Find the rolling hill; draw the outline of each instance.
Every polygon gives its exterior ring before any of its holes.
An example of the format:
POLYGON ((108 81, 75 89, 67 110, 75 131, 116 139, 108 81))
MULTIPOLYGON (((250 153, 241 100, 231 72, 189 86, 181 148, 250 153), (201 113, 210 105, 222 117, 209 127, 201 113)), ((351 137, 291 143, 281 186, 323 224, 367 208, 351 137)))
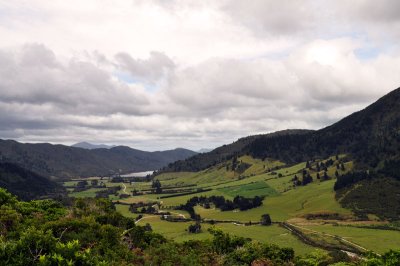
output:
POLYGON ((364 109, 354 113, 332 125, 316 131, 290 130, 263 135, 251 136, 241 139, 231 144, 220 147, 208 153, 198 154, 185 160, 175 162, 160 170, 157 174, 162 175, 168 173, 172 175, 177 172, 210 172, 213 167, 223 164, 227 165, 231 161, 246 155, 263 161, 268 158, 281 161, 287 165, 293 165, 297 163, 312 161, 342 154, 346 154, 347 159, 355 164, 351 172, 345 175, 337 177, 336 184, 332 189, 336 194, 335 199, 344 207, 350 209, 360 218, 365 219, 371 213, 382 219, 396 220, 400 219, 400 195, 398 191, 400 184, 400 87, 364 109))
POLYGON ((389 160, 400 162, 400 87, 380 99, 363 110, 356 112, 332 125, 316 131, 304 130, 289 130, 277 132, 270 134, 251 136, 241 139, 231 144, 220 147, 208 153, 198 154, 190 158, 173 163, 161 170, 161 172, 176 171, 199 171, 221 162, 229 160, 234 156, 251 155, 256 158, 272 158, 280 160, 286 163, 296 163, 316 158, 324 158, 332 155, 344 153, 354 156, 358 169, 379 169, 384 168, 385 162, 389 160))
POLYGON ((41 175, 58 179, 60 178, 83 177, 98 175, 109 175, 118 172, 124 173, 146 171, 157 169, 177 160, 181 160, 196 154, 195 152, 181 148, 173 150, 150 152, 133 149, 125 146, 119 146, 108 149, 93 149, 91 150, 60 145, 54 145, 46 143, 40 144, 25 144, 10 140, 0 140, 0 161, 14 163, 26 169, 37 173, 41 175))
MULTIPOLYGON (((241 156, 249 153, 249 147, 255 144, 258 140, 265 139, 289 138, 301 139, 306 137, 314 131, 311 130, 294 129, 290 130, 285 130, 263 135, 255 135, 242 138, 232 144, 224 145, 206 153, 201 153, 186 159, 174 162, 163 168, 158 173, 167 172, 194 171, 199 171, 204 170, 219 163, 227 161, 231 159, 235 156, 241 156)), ((273 158, 276 156, 268 156, 273 158)))

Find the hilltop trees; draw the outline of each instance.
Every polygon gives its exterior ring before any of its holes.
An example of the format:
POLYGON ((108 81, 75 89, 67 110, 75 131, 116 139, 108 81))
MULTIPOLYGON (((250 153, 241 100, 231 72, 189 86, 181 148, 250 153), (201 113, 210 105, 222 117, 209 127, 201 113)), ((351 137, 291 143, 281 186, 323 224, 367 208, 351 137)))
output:
POLYGON ((377 174, 373 172, 351 172, 338 177, 334 185, 334 189, 335 191, 349 186, 354 184, 360 181, 365 179, 369 179, 377 177, 377 174))
POLYGON ((302 185, 304 186, 314 181, 313 180, 313 179, 309 173, 305 170, 303 170, 303 176, 302 185))

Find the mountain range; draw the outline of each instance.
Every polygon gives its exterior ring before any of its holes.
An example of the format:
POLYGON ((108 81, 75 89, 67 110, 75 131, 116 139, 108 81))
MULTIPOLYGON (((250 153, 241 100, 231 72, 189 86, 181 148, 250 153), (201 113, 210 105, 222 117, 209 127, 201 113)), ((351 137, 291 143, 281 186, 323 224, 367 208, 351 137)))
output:
POLYGON ((116 173, 124 173, 148 171, 158 169, 172 162, 190 157, 197 153, 190 150, 178 148, 173 150, 149 152, 130 148, 125 146, 119 146, 108 149, 85 149, 60 145, 54 145, 46 143, 36 144, 27 144, 21 143, 11 140, 0 140, 0 161, 16 164, 21 167, 41 175, 49 177, 53 179, 63 179, 75 177, 101 176, 110 175, 116 173))
POLYGON ((94 144, 87 142, 80 142, 72 145, 70 146, 73 147, 87 149, 91 150, 92 149, 98 149, 102 148, 109 149, 117 146, 113 145, 98 144, 94 144))
MULTIPOLYGON (((384 96, 363 110, 353 113, 334 124, 319 130, 305 130, 299 129, 279 131, 274 133, 250 136, 241 139, 229 145, 224 145, 206 153, 198 153, 184 149, 150 152, 133 149, 125 146, 98 148, 89 145, 91 149, 48 144, 25 144, 10 140, 0 140, 0 163, 2 163, 0 170, 1 187, 22 188, 29 190, 30 186, 23 185, 48 180, 64 180, 76 177, 98 176, 160 169, 157 174, 165 172, 194 172, 203 170, 236 157, 247 155, 261 159, 270 158, 277 159, 287 164, 292 164, 340 154, 347 154, 355 164, 354 171, 362 173, 355 176, 343 176, 337 194, 338 200, 354 209, 371 208, 366 205, 376 195, 373 208, 390 199, 391 202, 400 202, 400 196, 395 188, 400 186, 400 88, 384 96), (14 179, 21 183, 13 183, 14 179)), ((57 189, 53 184, 46 184, 50 191, 43 190, 43 195, 57 189)), ((22 196, 30 197, 29 193, 23 191, 22 196)), ((400 203, 399 208, 394 214, 400 213, 400 203)))

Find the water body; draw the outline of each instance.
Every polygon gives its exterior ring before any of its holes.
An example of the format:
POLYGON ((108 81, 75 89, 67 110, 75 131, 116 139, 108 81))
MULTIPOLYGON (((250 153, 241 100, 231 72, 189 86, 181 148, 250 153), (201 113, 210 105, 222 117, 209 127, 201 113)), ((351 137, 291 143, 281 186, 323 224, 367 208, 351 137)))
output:
POLYGON ((153 174, 154 171, 147 171, 143 172, 137 172, 121 175, 121 177, 145 177, 145 176, 153 174))

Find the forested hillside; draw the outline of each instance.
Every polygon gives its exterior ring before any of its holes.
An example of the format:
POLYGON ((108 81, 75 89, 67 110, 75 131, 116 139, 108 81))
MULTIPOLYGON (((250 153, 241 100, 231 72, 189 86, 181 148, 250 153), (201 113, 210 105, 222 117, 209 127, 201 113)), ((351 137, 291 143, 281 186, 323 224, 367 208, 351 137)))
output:
POLYGON ((285 131, 271 134, 252 136, 241 139, 231 144, 220 147, 211 152, 197 155, 188 159, 171 164, 161 171, 197 171, 202 170, 222 161, 228 160, 235 156, 239 156, 247 154, 257 158, 271 158, 278 159, 286 163, 295 163, 316 158, 322 158, 341 153, 352 155, 355 159, 358 169, 379 169, 384 167, 386 161, 391 160, 399 163, 400 155, 400 88, 391 92, 363 110, 355 113, 328 127, 315 131, 285 131))
POLYGON ((66 196, 66 192, 64 187, 52 181, 47 178, 30 171, 22 168, 17 165, 9 163, 0 163, 0 188, 4 188, 16 195, 21 199, 25 200, 36 199, 46 197, 53 197, 66 196))
POLYGON ((386 95, 363 110, 356 112, 332 125, 316 131, 303 131, 299 130, 278 132, 274 134, 258 135, 240 139, 232 144, 223 146, 209 153, 200 154, 182 161, 175 162, 159 172, 201 171, 222 162, 226 162, 234 158, 247 155, 264 160, 268 158, 279 160, 289 165, 301 162, 334 156, 338 154, 346 154, 354 163, 353 172, 339 178, 335 186, 337 200, 345 207, 351 209, 361 217, 366 217, 367 214, 372 213, 382 218, 397 220, 400 216, 400 209, 398 189, 400 184, 400 88, 386 95), (386 207, 389 201, 391 207, 386 207))
POLYGON ((138 150, 123 146, 120 146, 109 149, 99 149, 89 150, 61 145, 43 144, 25 144, 10 140, 0 140, 0 161, 17 164, 24 168, 45 176, 58 178, 83 177, 98 175, 110 175, 120 171, 123 173, 153 170, 160 168, 171 162, 189 157, 197 153, 184 149, 178 149, 165 151, 149 152, 138 150))

